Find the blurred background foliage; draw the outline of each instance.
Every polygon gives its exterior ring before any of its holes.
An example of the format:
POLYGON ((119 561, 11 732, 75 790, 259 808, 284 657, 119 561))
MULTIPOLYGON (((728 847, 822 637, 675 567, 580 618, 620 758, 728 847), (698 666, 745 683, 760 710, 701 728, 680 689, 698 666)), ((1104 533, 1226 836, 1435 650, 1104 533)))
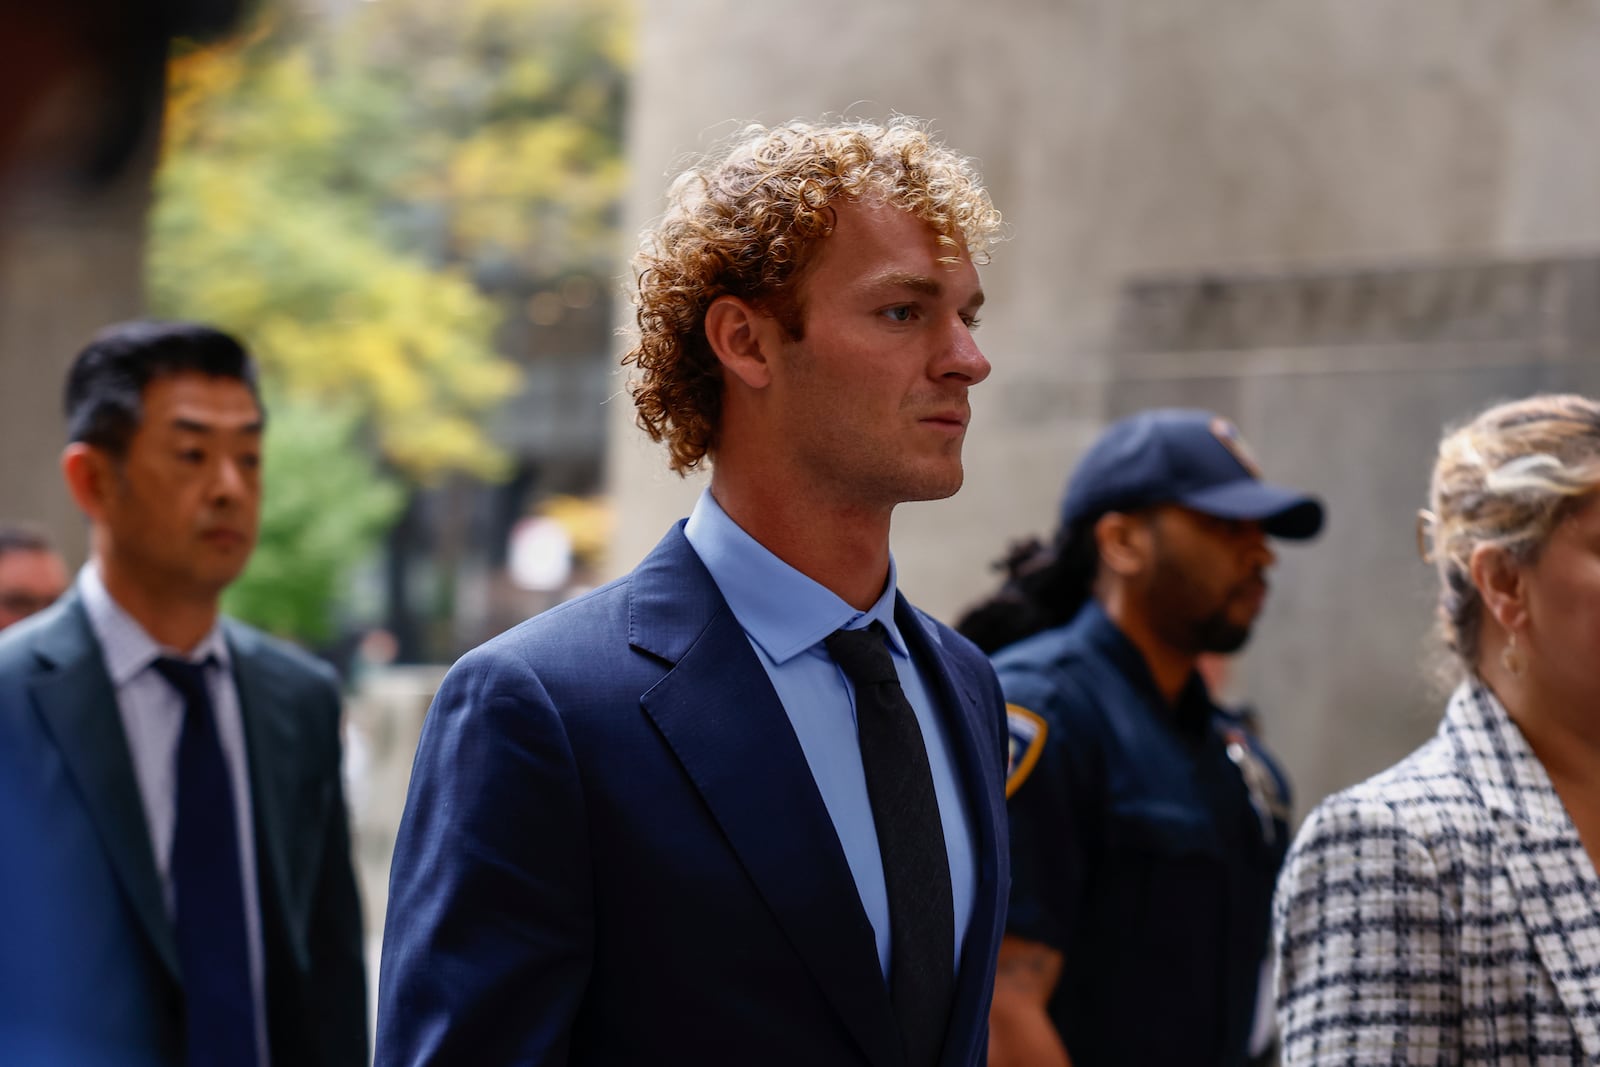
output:
POLYGON ((622 110, 630 36, 623 0, 379 0, 311 13, 268 4, 254 28, 226 44, 187 51, 172 63, 162 162, 157 177, 147 271, 151 307, 159 316, 209 321, 242 337, 261 362, 271 405, 262 539, 250 569, 230 591, 228 609, 277 633, 321 642, 339 625, 333 609, 353 567, 371 556, 410 492, 457 476, 494 480, 509 472, 513 460, 484 428, 520 387, 520 363, 503 352, 507 312, 521 313, 522 294, 576 277, 607 277, 616 252, 617 205, 623 183, 622 110))
POLYGON ((269 395, 269 429, 263 473, 264 507, 258 548, 247 571, 226 593, 228 611, 270 631, 317 644, 333 638, 335 622, 330 606, 345 593, 345 576, 364 559, 402 504, 403 490, 394 478, 375 478, 371 457, 351 445, 361 418, 354 408, 305 403, 275 403, 269 395))

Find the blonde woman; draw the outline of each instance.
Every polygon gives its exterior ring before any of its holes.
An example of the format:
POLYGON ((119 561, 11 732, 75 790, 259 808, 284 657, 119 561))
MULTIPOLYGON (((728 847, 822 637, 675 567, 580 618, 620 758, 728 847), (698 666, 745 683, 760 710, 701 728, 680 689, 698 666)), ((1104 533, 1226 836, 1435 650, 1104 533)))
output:
POLYGON ((1600 1063, 1600 752, 1600 404, 1578 396, 1539 396, 1492 408, 1442 440, 1424 520, 1424 546, 1440 575, 1439 621, 1463 672, 1436 737, 1397 766, 1324 802, 1309 816, 1290 853, 1277 892, 1278 1011, 1288 1065, 1600 1063))

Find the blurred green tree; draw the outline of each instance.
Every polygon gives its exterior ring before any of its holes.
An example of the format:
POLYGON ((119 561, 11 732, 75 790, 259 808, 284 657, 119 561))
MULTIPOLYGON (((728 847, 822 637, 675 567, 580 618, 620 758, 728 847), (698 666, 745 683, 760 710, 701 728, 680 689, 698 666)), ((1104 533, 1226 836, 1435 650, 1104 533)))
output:
POLYGON ((346 575, 365 558, 402 503, 403 490, 395 479, 375 478, 371 458, 350 444, 358 436, 360 417, 349 407, 341 409, 305 403, 275 403, 269 398, 269 431, 265 439, 263 475, 264 508, 259 545, 246 572, 227 590, 225 601, 228 612, 270 631, 317 643, 333 636, 334 619, 330 609, 342 592, 346 575))
POLYGON ((504 304, 520 293, 574 274, 610 274, 622 177, 622 107, 629 27, 623 0, 382 0, 315 24, 271 11, 257 29, 228 44, 183 54, 172 66, 163 160, 157 178, 147 275, 155 314, 208 321, 239 335, 259 358, 272 393, 262 538, 251 567, 229 596, 229 610, 277 632, 317 641, 332 630, 336 600, 351 566, 370 555, 411 487, 460 473, 492 480, 507 471, 507 458, 484 432, 485 417, 519 388, 519 370, 495 346, 504 304))

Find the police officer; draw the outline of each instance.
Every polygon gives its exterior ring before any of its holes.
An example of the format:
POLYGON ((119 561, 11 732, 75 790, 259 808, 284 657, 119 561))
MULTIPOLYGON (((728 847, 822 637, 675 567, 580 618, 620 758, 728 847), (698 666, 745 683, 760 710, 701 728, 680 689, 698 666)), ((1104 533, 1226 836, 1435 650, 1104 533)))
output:
POLYGON ((991 1065, 1237 1065, 1246 1063, 1267 945, 1272 888, 1287 845, 1287 782, 1241 719, 1214 704, 1195 665, 1200 655, 1241 649, 1262 606, 1274 556, 1267 537, 1310 539, 1322 527, 1323 506, 1311 496, 1265 483, 1231 422, 1205 411, 1165 409, 1141 413, 1113 424, 1087 452, 1067 487, 1055 544, 1014 549, 1005 586, 957 627, 991 653, 1008 702, 1012 757, 1007 785, 1014 881, 991 1018, 991 1065))

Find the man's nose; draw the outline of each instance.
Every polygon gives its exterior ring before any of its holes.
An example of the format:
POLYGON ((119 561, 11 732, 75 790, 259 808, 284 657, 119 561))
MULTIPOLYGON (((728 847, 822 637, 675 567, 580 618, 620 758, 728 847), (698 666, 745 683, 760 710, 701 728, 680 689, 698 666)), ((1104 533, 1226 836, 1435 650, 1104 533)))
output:
POLYGON ((1275 565, 1277 558, 1271 542, 1265 533, 1258 527, 1251 547, 1251 551, 1259 567, 1264 570, 1275 565))
POLYGON ((236 499, 244 495, 247 484, 247 477, 240 462, 230 459, 222 459, 212 481, 212 496, 216 500, 236 499))
POLYGON ((992 367, 976 343, 969 325, 958 317, 951 331, 951 336, 945 357, 940 364, 940 377, 961 379, 968 385, 977 385, 989 376, 992 367))

